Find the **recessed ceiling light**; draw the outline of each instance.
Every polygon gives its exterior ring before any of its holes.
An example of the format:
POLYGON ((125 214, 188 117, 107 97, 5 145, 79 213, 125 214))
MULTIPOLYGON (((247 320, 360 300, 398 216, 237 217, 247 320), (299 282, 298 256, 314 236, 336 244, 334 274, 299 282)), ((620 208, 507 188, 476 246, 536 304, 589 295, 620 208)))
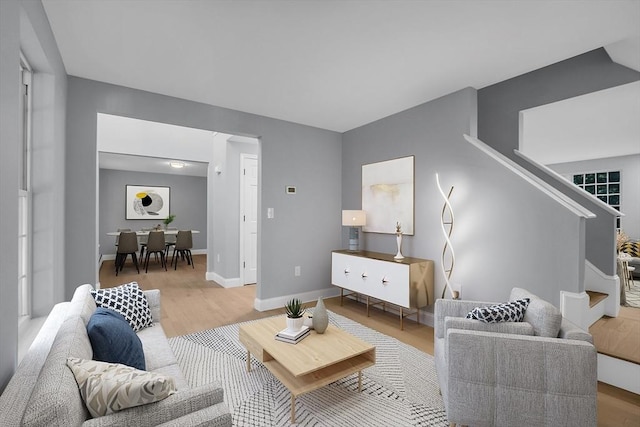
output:
POLYGON ((171 161, 170 164, 171 167, 176 168, 183 168, 185 165, 185 163, 181 161, 171 161))

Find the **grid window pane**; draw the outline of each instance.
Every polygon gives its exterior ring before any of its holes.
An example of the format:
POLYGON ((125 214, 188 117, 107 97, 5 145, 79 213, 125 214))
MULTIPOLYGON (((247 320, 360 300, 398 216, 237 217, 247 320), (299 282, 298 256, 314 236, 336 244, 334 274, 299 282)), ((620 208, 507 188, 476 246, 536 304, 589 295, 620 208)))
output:
MULTIPOLYGON (((573 174, 572 176, 574 185, 575 185, 598 198, 601 201, 608 204, 620 212, 621 198, 621 171, 598 171, 596 172, 573 174)), ((618 217, 617 223, 619 228, 620 221, 618 217)))

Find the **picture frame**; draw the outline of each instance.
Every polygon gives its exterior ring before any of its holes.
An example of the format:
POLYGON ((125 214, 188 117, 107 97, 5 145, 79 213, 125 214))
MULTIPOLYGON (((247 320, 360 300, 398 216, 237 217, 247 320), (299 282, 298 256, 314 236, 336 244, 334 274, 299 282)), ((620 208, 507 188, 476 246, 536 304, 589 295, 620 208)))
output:
POLYGON ((400 224, 403 235, 414 235, 414 203, 415 199, 414 188, 414 170, 415 156, 409 156, 370 164, 362 165, 362 208, 366 213, 366 225, 362 227, 363 232, 390 234, 396 234, 396 223, 400 224))
POLYGON ((126 185, 125 194, 125 219, 130 220, 154 220, 166 218, 170 212, 170 187, 159 186, 126 185))

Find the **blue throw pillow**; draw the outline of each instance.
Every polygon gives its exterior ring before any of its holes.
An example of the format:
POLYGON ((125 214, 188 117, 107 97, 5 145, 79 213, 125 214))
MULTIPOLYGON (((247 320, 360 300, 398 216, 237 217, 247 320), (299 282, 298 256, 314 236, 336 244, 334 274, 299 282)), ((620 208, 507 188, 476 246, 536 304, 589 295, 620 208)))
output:
POLYGON ((98 307, 91 317, 87 325, 87 330, 93 351, 93 359, 99 361, 111 363, 118 363, 133 367, 140 370, 145 370, 146 366, 143 349, 141 342, 137 335, 125 318, 116 311, 102 307, 98 307))

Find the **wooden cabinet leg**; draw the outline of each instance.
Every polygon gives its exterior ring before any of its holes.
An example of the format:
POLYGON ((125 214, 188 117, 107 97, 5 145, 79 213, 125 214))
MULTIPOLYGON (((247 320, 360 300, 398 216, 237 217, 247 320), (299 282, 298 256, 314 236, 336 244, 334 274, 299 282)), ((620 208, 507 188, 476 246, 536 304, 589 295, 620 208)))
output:
POLYGON ((251 370, 251 355, 250 351, 247 351, 247 372, 250 372, 251 370))
POLYGON ((400 307, 400 329, 403 330, 403 322, 404 316, 403 311, 403 307, 400 307))
POLYGON ((291 395, 291 422, 292 424, 295 423, 295 397, 292 393, 291 395))
POLYGON ((362 371, 358 371, 358 391, 361 392, 362 390, 362 371))

